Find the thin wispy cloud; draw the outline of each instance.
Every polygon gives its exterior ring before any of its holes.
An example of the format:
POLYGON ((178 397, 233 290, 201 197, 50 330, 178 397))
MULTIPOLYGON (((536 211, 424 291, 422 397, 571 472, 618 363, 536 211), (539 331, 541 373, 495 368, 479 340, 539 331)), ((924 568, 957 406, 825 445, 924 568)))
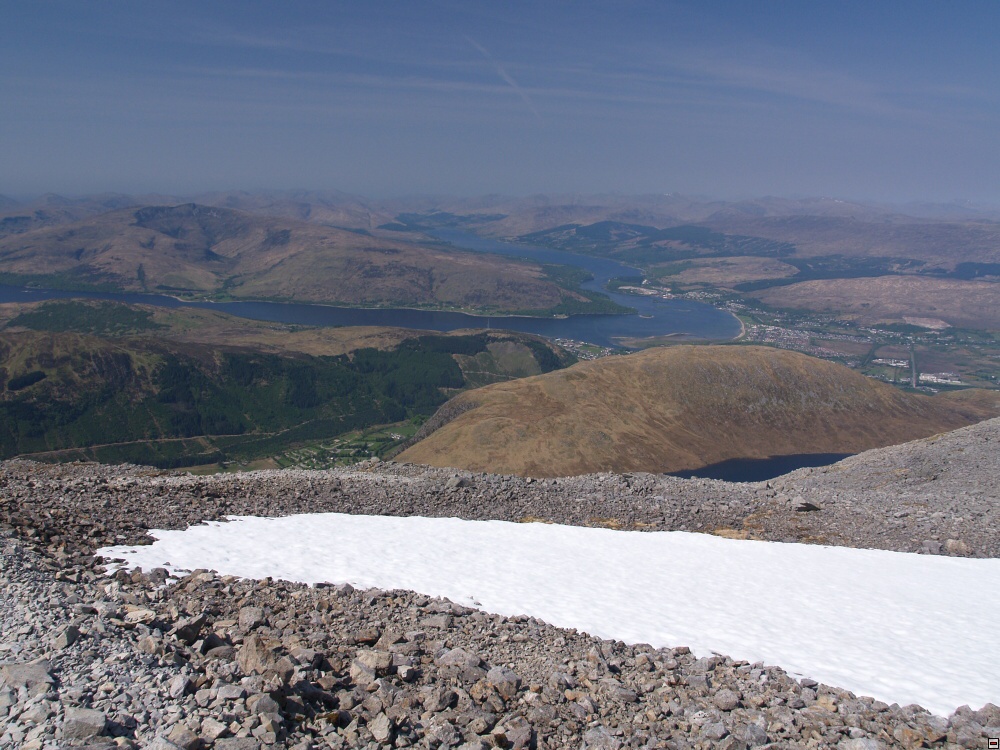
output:
POLYGON ((501 63, 495 59, 485 47, 470 37, 465 35, 466 41, 479 51, 483 56, 493 67, 496 72, 520 97, 523 101, 541 122, 542 117, 528 95, 523 89, 507 71, 501 63))
POLYGON ((994 147, 1000 122, 1000 72, 996 65, 993 5, 970 5, 957 14, 950 6, 925 2, 903 16, 880 3, 783 4, 780 11, 720 0, 605 0, 570 3, 397 2, 284 4, 281 11, 233 0, 88 6, 88 12, 53 13, 49 5, 76 7, 71 0, 40 4, 25 3, 4 17, 5 44, 0 45, 0 87, 9 105, 0 119, 0 137, 17 146, 0 152, 0 193, 72 184, 112 190, 128 183, 161 190, 160 175, 208 182, 278 174, 289 184, 346 186, 379 191, 482 191, 595 190, 830 194, 969 196, 996 196, 1000 155, 994 147))

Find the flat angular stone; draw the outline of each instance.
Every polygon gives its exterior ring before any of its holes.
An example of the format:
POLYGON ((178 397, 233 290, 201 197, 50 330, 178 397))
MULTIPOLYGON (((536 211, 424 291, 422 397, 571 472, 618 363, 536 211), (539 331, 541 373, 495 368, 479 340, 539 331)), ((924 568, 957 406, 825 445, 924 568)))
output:
POLYGON ((247 632, 262 624, 266 621, 264 610, 259 607, 244 607, 239 611, 238 626, 241 632, 247 632))
POLYGON ((885 745, 880 741, 869 738, 857 738, 853 739, 842 739, 838 745, 838 750, 885 750, 885 745))
POLYGON ((201 743, 201 738, 186 726, 179 723, 169 733, 167 739, 174 744, 183 750, 197 750, 201 743))
POLYGON ((239 685, 226 684, 218 688, 217 697, 222 700, 238 700, 246 697, 246 689, 239 685))
POLYGON ((442 667, 451 666, 463 668, 478 667, 482 660, 479 656, 460 648, 452 649, 435 660, 435 664, 442 667))
POLYGON ((30 663, 8 664, 0 668, 0 684, 16 690, 24 687, 32 697, 45 693, 55 681, 49 670, 49 663, 44 661, 30 663))
POLYGON ((157 736, 145 746, 145 750, 184 750, 181 746, 162 736, 157 736))
POLYGON ((394 723, 391 718, 384 713, 379 713, 372 722, 368 723, 368 728, 375 740, 381 744, 387 744, 392 741, 395 733, 395 728, 394 723))
POLYGON ((190 679, 185 675, 177 675, 170 680, 168 687, 168 692, 171 698, 178 699, 182 697, 189 692, 192 687, 190 679))
POLYGON ((65 714, 61 735, 63 739, 82 740, 97 736, 103 733, 106 725, 106 717, 103 712, 93 709, 73 707, 66 707, 65 714))
POLYGON ((53 647, 58 650, 62 650, 69 647, 78 640, 81 634, 79 629, 75 626, 69 625, 61 631, 53 641, 53 647))
POLYGON ((228 731, 227 725, 211 717, 207 717, 201 721, 201 737, 208 742, 213 742, 224 736, 228 731))
POLYGON ((259 714, 276 713, 280 713, 280 708, 277 702, 269 695, 265 693, 260 695, 252 696, 247 700, 247 706, 253 712, 259 714))
POLYGON ((214 750, 260 750, 261 744, 259 740, 249 737, 235 737, 233 738, 222 738, 215 741, 214 750))
POLYGON ((598 726, 587 731, 584 735, 581 750, 619 750, 622 746, 621 741, 614 737, 606 727, 602 726, 598 726))
POLYGON ((516 696, 521 683, 520 677, 514 672, 508 668, 504 667, 493 667, 487 673, 486 678, 489 684, 494 687, 499 695, 506 700, 509 700, 516 696))
POLYGON ((279 647, 277 643, 266 640, 256 635, 250 635, 236 653, 236 660, 241 670, 247 675, 259 674, 265 677, 277 676, 286 683, 294 671, 294 666, 288 658, 279 656, 279 647))

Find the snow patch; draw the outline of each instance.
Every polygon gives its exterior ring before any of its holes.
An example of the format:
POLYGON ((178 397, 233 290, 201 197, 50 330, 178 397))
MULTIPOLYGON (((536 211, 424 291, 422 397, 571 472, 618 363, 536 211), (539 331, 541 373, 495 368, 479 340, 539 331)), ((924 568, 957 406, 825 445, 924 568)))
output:
POLYGON ((1000 703, 1000 559, 951 558, 848 548, 735 540, 683 532, 635 532, 534 523, 334 514, 308 514, 276 518, 238 517, 178 531, 151 531, 157 541, 150 546, 105 548, 97 554, 147 569, 163 567, 177 571, 201 568, 254 579, 268 577, 310 583, 350 583, 358 588, 405 589, 440 597, 502 615, 526 614, 561 627, 574 628, 604 638, 661 647, 687 645, 699 657, 714 653, 781 666, 787 671, 891 703, 915 703, 944 716, 964 704, 1000 703))

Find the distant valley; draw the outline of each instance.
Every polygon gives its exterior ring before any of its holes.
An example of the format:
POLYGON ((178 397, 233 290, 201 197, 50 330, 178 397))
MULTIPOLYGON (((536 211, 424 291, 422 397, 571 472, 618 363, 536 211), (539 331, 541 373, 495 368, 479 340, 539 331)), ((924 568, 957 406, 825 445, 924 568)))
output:
POLYGON ((1000 329, 1000 213, 963 204, 912 204, 893 206, 822 198, 797 200, 768 198, 729 202, 679 195, 563 195, 522 197, 369 199, 335 191, 229 191, 187 197, 103 195, 70 199, 52 194, 24 204, 9 200, 0 206, 0 275, 10 283, 100 287, 185 295, 309 301, 349 305, 395 305, 539 314, 613 311, 579 292, 577 279, 541 266, 445 249, 425 232, 445 227, 526 244, 606 257, 643 269, 648 282, 671 293, 720 295, 778 309, 805 309, 870 324, 904 324, 907 317, 937 318, 954 327, 1000 329), (871 279, 895 278, 896 292, 885 296, 871 279), (972 309, 953 302, 957 296, 973 296, 972 309), (839 279, 857 279, 850 286, 830 283, 839 279), (803 305, 819 290, 816 306, 803 305))
MULTIPOLYGON (((695 337, 644 333, 614 338, 616 344, 650 353, 601 360, 556 373, 575 359, 566 350, 529 335, 469 330, 443 336, 389 328, 312 328, 258 322, 191 308, 169 310, 114 303, 55 302, 0 307, 4 353, 5 456, 28 453, 56 460, 79 457, 144 462, 164 466, 328 466, 408 448, 400 458, 439 465, 550 476, 601 470, 677 471, 733 459, 804 453, 847 453, 928 435, 994 415, 1000 377, 1000 216, 960 205, 892 207, 824 199, 721 202, 681 196, 554 196, 372 200, 336 191, 219 192, 197 196, 46 196, 33 203, 0 204, 0 282, 40 287, 141 292, 196 300, 261 300, 547 316, 626 311, 622 300, 665 316, 670 306, 648 307, 648 300, 708 303, 739 318, 743 331, 734 343, 776 347, 675 348, 695 337), (580 268, 449 246, 432 235, 446 230, 609 260, 640 269, 642 275, 611 278, 603 296, 580 268), (111 420, 115 434, 102 442, 96 425, 111 420)), ((586 341, 585 317, 565 345, 584 358, 622 352, 586 341)))
POLYGON ((456 226, 488 236, 501 236, 527 244, 612 258, 643 269, 649 282, 672 293, 708 293, 765 303, 774 308, 804 309, 835 314, 864 324, 903 323, 907 317, 940 318, 951 326, 1000 330, 1000 226, 994 215, 944 208, 917 207, 913 216, 884 207, 830 200, 786 201, 771 199, 730 204, 645 196, 628 203, 605 197, 606 203, 579 201, 558 205, 554 200, 543 206, 498 202, 493 212, 488 205, 404 214, 391 228, 416 230, 437 226, 456 226), (864 280, 893 277, 896 294, 881 294, 877 284, 864 280), (815 307, 807 303, 817 286, 830 290, 815 307), (955 296, 971 296, 973 311, 962 307, 955 296), (851 285, 836 285, 838 279, 855 279, 851 285))

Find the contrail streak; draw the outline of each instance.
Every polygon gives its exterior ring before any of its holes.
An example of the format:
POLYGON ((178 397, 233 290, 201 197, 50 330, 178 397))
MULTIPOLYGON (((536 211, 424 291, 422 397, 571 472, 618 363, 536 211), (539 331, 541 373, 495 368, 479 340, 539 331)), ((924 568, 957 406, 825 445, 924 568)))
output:
POLYGON ((485 59, 490 62, 501 79, 507 83, 520 97, 537 118, 541 120, 540 114, 527 94, 512 77, 507 72, 503 66, 492 56, 488 50, 469 36, 463 36, 467 41, 482 54, 485 59))

